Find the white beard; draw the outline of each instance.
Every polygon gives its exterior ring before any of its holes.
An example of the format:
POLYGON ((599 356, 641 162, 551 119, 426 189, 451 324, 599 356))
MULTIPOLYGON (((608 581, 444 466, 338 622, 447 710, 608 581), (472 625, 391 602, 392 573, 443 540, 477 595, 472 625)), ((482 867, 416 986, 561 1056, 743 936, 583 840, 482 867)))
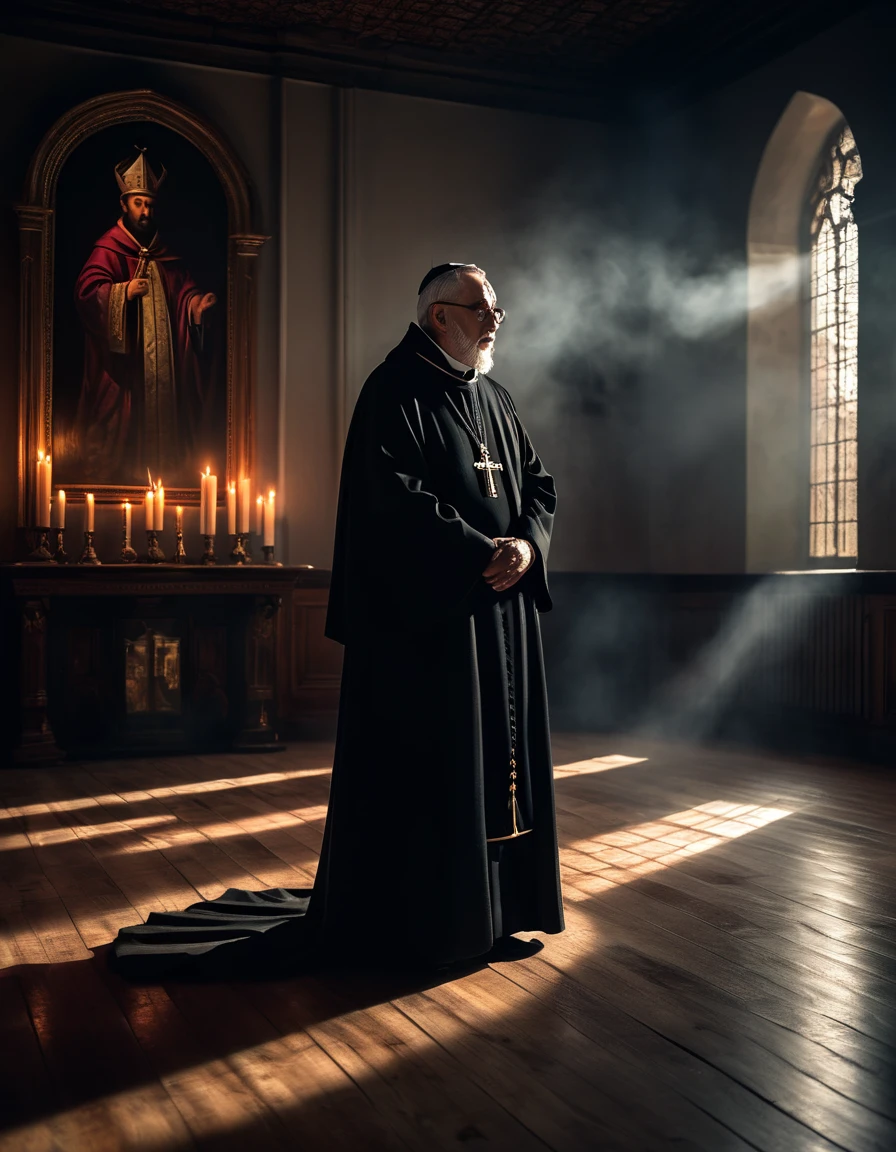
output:
POLYGON ((448 337, 451 343, 450 354, 457 360, 482 373, 487 374, 492 370, 494 360, 493 349, 491 345, 484 349, 480 349, 477 343, 467 337, 458 323, 447 316, 448 337))

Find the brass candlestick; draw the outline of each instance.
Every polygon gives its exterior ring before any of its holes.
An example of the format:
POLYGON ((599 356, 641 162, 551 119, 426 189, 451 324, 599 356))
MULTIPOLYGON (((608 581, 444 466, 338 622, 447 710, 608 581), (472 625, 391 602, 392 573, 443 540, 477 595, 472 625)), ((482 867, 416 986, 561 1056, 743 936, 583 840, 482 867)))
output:
POLYGON ((217 561, 214 549, 214 535, 204 534, 205 548, 203 555, 200 562, 203 565, 215 565, 217 561))
POLYGON ((178 564, 186 564, 186 555, 183 543, 183 531, 182 526, 179 522, 176 529, 176 547, 173 559, 173 563, 178 564))
POLYGON ((57 564, 67 564, 69 558, 64 549, 64 533, 65 529, 61 527, 56 527, 56 536, 57 546, 53 558, 57 564))
POLYGON ((131 540, 126 528, 123 529, 122 544, 120 558, 122 563, 133 563, 137 561, 137 551, 132 547, 131 540))
POLYGON ((147 532, 147 541, 148 547, 147 556, 149 563, 159 563, 165 561, 165 557, 159 546, 156 531, 150 528, 147 532))
POLYGON ((98 565, 102 563, 98 558, 94 549, 93 542, 94 534, 94 530, 88 530, 84 532, 84 548, 78 562, 80 564, 98 565))
POLYGON ((53 556, 49 550, 49 545, 48 538, 50 530, 49 528, 38 527, 32 530, 31 535, 32 542, 36 539, 36 544, 28 556, 29 562, 53 562, 53 556))
POLYGON ((234 564, 243 565, 251 563, 251 557, 248 551, 247 544, 247 534, 241 533, 237 533, 234 537, 234 546, 230 554, 230 559, 234 564))

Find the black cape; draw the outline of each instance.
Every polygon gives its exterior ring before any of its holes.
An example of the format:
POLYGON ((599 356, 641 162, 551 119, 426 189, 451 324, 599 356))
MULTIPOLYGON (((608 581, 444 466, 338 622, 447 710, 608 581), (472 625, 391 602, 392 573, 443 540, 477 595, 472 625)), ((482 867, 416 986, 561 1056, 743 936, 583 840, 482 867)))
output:
POLYGON ((466 381, 415 324, 365 383, 352 417, 343 463, 326 634, 345 646, 338 732, 323 850, 312 894, 283 890, 248 895, 236 890, 121 933, 115 951, 120 959, 206 955, 224 941, 271 955, 278 933, 283 946, 327 956, 368 953, 371 959, 441 964, 484 955, 498 937, 525 930, 555 933, 563 929, 547 705, 538 614, 551 608, 546 566, 556 499, 554 483, 536 454, 506 390, 489 378, 466 381), (512 589, 497 595, 482 578, 498 536, 525 537, 536 551, 533 566, 512 589), (474 462, 480 459, 474 397, 480 409, 491 458, 503 465, 496 477, 498 499, 489 497, 474 462), (511 696, 516 720, 516 822, 510 792, 511 696))

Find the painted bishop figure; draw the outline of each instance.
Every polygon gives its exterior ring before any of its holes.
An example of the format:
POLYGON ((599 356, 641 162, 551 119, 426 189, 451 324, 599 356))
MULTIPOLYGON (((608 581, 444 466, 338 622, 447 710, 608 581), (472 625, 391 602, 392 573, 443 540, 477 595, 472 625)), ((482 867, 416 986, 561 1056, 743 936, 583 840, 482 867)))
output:
POLYGON ((215 294, 201 290, 181 257, 167 248, 157 229, 156 210, 166 170, 156 176, 142 148, 115 166, 122 213, 116 224, 98 239, 76 282, 75 302, 85 333, 85 356, 75 434, 86 480, 103 483, 143 483, 148 470, 171 483, 179 481, 208 415, 212 397, 211 368, 204 331, 208 311, 216 304, 215 294))

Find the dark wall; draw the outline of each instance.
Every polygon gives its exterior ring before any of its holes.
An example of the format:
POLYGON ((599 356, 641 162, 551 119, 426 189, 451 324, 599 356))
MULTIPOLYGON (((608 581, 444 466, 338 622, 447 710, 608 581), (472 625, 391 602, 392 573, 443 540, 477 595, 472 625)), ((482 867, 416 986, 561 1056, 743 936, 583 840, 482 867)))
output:
POLYGON ((790 99, 800 90, 827 98, 841 109, 854 132, 866 173, 857 190, 855 212, 860 230, 860 564, 865 567, 896 566, 896 542, 889 527, 896 497, 896 469, 892 464, 896 414, 893 397, 896 225, 896 153, 893 148, 896 91, 891 78, 896 35, 896 6, 880 2, 806 42, 798 49, 674 114, 646 99, 642 105, 629 187, 641 239, 664 249, 670 268, 680 267, 681 299, 692 303, 701 325, 689 314, 683 319, 684 335, 666 335, 646 374, 644 440, 650 488, 650 568, 655 571, 743 571, 745 562, 746 314, 744 267, 750 196, 765 146, 790 99))

